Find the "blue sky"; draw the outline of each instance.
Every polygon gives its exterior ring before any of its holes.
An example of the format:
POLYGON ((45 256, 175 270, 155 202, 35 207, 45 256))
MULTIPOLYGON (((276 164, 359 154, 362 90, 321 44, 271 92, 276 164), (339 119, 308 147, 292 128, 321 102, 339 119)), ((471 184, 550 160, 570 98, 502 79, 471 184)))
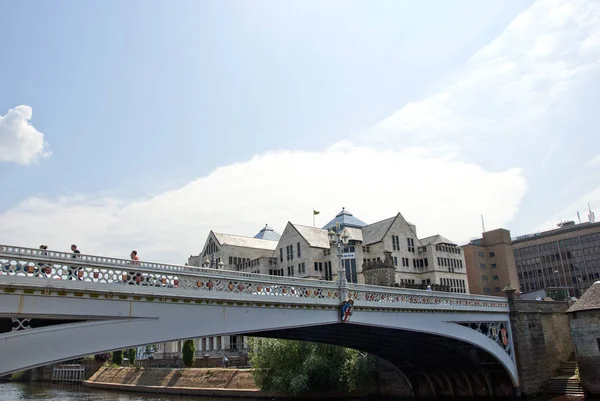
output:
POLYGON ((199 250, 209 229, 252 235, 266 222, 281 230, 288 220, 310 225, 313 206, 331 215, 344 206, 364 220, 377 220, 401 212, 425 234, 440 232, 460 242, 480 233, 479 215, 484 212, 489 227, 502 226, 519 233, 550 227, 561 211, 569 217, 596 199, 600 205, 597 152, 598 58, 600 51, 598 7, 593 0, 475 1, 408 2, 206 1, 0 2, 0 34, 4 39, 0 69, 0 116, 10 116, 0 123, 0 179, 8 190, 0 199, 1 242, 64 248, 76 241, 84 251, 119 254, 133 247, 155 259, 178 261, 199 250), (452 205, 465 224, 447 216, 452 205), (390 197, 374 196, 391 186, 396 188, 390 197), (353 189, 331 190, 339 181, 353 189), (18 127, 7 123, 20 116, 18 127))

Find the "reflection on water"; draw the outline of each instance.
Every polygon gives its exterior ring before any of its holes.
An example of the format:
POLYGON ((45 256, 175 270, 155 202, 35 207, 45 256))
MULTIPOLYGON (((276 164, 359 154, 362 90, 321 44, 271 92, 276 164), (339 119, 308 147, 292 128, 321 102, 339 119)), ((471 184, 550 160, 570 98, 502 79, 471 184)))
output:
MULTIPOLYGON (((50 401, 184 401, 197 400, 200 398, 204 401, 240 401, 240 398, 230 399, 226 398, 197 397, 189 396, 170 396, 136 393, 121 392, 92 389, 77 385, 65 384, 33 383, 22 383, 0 382, 0 399, 3 401, 35 401, 39 400, 50 401)), ((568 396, 558 396, 547 400, 556 401, 600 401, 599 398, 568 396)), ((547 399, 543 397, 535 401, 547 399)))
MULTIPOLYGON (((185 401, 189 401, 198 397, 168 396, 149 394, 120 392, 91 389, 79 385, 63 384, 37 383, 6 383, 0 383, 0 399, 3 401, 31 401, 35 400, 54 401, 185 401)), ((227 399, 218 398, 221 401, 227 401, 227 399)), ((211 401, 211 398, 205 398, 206 401, 211 401)))

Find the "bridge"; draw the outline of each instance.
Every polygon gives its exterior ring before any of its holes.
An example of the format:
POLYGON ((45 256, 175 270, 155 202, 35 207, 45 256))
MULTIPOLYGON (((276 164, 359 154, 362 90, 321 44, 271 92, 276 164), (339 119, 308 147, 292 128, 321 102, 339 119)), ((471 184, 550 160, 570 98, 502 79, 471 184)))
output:
POLYGON ((416 395, 459 396, 518 395, 519 386, 507 300, 503 298, 351 284, 342 279, 338 282, 272 276, 148 262, 134 262, 122 259, 0 245, 0 375, 93 354, 157 343, 218 335, 242 335, 303 340, 347 346, 380 356, 399 368, 416 395))

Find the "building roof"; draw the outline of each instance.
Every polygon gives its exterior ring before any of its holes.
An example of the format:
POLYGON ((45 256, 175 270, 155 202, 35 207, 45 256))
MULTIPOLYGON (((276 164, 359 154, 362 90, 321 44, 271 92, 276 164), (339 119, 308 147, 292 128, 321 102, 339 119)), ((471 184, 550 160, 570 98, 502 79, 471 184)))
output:
POLYGON ((396 216, 362 227, 363 243, 366 245, 368 245, 382 241, 383 238, 393 223, 397 216, 396 216))
POLYGON ((418 240, 420 241, 422 246, 432 245, 443 244, 448 244, 457 245, 452 241, 439 234, 428 237, 418 240))
POLYGON ((354 216, 343 208, 342 207, 342 211, 336 215, 336 216, 323 227, 323 229, 328 230, 331 228, 336 226, 338 222, 341 228, 348 227, 360 228, 366 226, 367 224, 354 216))
POLYGON ((349 240, 353 240, 362 242, 363 240, 363 234, 361 229, 352 227, 347 227, 345 228, 349 236, 349 240))
POLYGON ((587 289, 584 293, 567 311, 567 313, 583 311, 590 310, 600 310, 600 281, 596 281, 591 287, 587 289))
POLYGON ((521 244, 531 240, 535 240, 541 238, 549 237, 560 234, 568 233, 591 228, 600 228, 600 222, 584 222, 582 223, 569 225, 565 225, 559 228, 554 229, 537 233, 528 234, 522 235, 512 239, 513 245, 517 246, 521 244))
POLYGON ((220 245, 236 246, 241 247, 261 249, 269 250, 274 251, 276 248, 278 242, 269 240, 235 235, 218 233, 213 233, 220 245))
POLYGON ((264 228, 259 231, 253 238, 266 240, 273 241, 279 241, 281 235, 273 230, 273 229, 266 224, 264 228))
POLYGON ((298 225, 290 223, 307 242, 309 246, 314 247, 327 249, 330 248, 329 240, 327 230, 320 228, 298 225))

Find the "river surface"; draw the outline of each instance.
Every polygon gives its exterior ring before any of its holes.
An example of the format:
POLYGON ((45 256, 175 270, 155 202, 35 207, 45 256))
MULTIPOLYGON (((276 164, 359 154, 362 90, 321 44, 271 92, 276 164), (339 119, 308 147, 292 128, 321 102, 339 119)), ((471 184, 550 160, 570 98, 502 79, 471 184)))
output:
MULTIPOLYGON (((182 396, 168 396, 139 393, 109 391, 87 388, 80 385, 64 384, 26 383, 0 382, 0 401, 35 401, 39 400, 48 401, 188 401, 201 399, 203 401, 237 401, 244 400, 239 398, 233 399, 204 397, 182 396)), ((551 399, 554 401, 588 401, 592 400, 591 398, 560 396, 551 399)))

